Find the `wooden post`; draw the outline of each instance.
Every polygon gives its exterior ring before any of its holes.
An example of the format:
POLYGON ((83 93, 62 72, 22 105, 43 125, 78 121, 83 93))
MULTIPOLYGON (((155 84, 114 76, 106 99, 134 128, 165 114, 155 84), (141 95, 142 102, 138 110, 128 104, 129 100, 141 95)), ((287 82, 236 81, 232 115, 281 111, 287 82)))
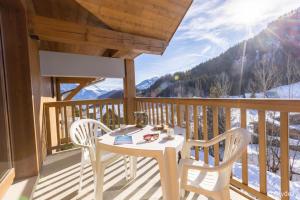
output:
MULTIPOLYGON (((247 185, 248 183, 248 154, 247 149, 246 149, 242 156, 242 183, 247 185)), ((246 109, 243 108, 240 110, 241 114, 241 128, 247 129, 245 128, 247 128, 247 116, 246 109)))
MULTIPOLYGON (((216 137, 219 135, 219 128, 218 111, 218 107, 213 107, 213 136, 216 137)), ((218 143, 214 145, 214 162, 215 166, 218 166, 219 164, 219 143, 218 143)))
POLYGON ((259 147, 259 163, 260 181, 260 192, 264 194, 267 194, 266 174, 267 170, 266 165, 266 149, 267 145, 266 140, 266 134, 265 111, 259 110, 258 115, 258 121, 259 147))
POLYGON ((289 192, 289 145, 288 141, 289 135, 289 117, 288 112, 281 112, 280 115, 280 161, 281 187, 281 191, 282 195, 281 199, 284 200, 289 200, 290 195, 289 192))
POLYGON ((126 115, 127 123, 129 124, 133 124, 134 122, 134 116, 133 114, 135 110, 134 107, 134 100, 136 95, 135 80, 135 75, 134 60, 130 59, 125 59, 125 68, 124 87, 124 96, 126 111, 126 115))

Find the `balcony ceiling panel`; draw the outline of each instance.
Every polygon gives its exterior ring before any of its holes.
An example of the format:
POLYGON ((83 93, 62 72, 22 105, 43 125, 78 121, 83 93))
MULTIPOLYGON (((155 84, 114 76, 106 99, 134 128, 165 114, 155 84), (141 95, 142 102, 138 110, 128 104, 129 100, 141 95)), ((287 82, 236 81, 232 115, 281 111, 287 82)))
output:
MULTIPOLYGON (((63 23, 66 22, 75 23, 83 28, 85 26, 116 31, 116 35, 119 33, 132 34, 130 35, 120 35, 119 40, 114 40, 115 44, 119 41, 119 45, 102 45, 95 46, 74 41, 74 43, 61 40, 62 35, 53 39, 53 35, 51 35, 51 41, 49 35, 44 36, 41 40, 41 50, 48 50, 75 53, 91 55, 96 55, 123 58, 133 58, 143 53, 147 53, 162 54, 193 0, 112 0, 28 0, 26 2, 32 2, 34 12, 29 14, 59 20, 63 23), (128 38, 134 39, 129 43, 128 38), (127 44, 135 45, 130 48, 127 44), (145 38, 138 38, 141 36, 145 38)), ((53 30, 61 32, 65 31, 72 34, 75 30, 58 30, 52 25, 54 28, 47 27, 46 33, 44 28, 42 34, 58 34, 58 32, 53 33, 53 30)), ((88 40, 96 39, 89 37, 88 40)), ((107 37, 102 39, 107 41, 107 37)), ((102 41, 100 37, 98 41, 102 41)))
POLYGON ((137 0, 139 1, 126 0, 74 0, 77 2, 91 13, 92 13, 99 19, 114 30, 145 36, 168 41, 170 40, 191 4, 192 0, 137 0))

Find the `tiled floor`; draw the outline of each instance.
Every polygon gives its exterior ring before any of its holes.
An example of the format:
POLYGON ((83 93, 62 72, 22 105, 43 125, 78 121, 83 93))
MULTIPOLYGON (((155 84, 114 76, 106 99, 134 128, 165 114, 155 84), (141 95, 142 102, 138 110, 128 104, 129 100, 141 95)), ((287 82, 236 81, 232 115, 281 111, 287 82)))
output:
MULTIPOLYGON (((84 177, 84 188, 80 194, 77 193, 78 187, 80 164, 80 151, 76 150, 61 153, 47 157, 41 172, 40 177, 36 185, 32 198, 34 200, 68 200, 72 199, 89 200, 94 199, 93 190, 93 177, 90 165, 86 167, 84 177)), ((104 199, 107 200, 113 200, 130 199, 134 200, 145 199, 162 199, 162 194, 160 184, 160 177, 157 163, 154 159, 148 158, 138 158, 138 166, 137 177, 130 182, 127 182, 124 177, 124 169, 122 160, 117 161, 110 166, 105 170, 104 199)), ((186 199, 207 199, 205 197, 190 193, 187 193, 186 199)), ((241 200, 245 198, 232 191, 231 192, 231 198, 241 200)))

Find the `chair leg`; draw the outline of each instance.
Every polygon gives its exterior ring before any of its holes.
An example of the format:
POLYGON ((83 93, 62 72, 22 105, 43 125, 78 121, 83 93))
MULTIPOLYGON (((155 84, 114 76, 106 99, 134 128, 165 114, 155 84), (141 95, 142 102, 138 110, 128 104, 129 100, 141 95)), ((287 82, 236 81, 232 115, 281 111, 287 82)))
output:
POLYGON ((230 200, 230 193, 229 188, 227 188, 223 190, 222 195, 223 199, 226 200, 230 200))
POLYGON ((131 156, 130 159, 130 178, 133 179, 136 177, 137 167, 137 157, 133 156, 131 156))
POLYGON ((126 164, 128 164, 127 160, 128 156, 123 156, 124 165, 125 169, 125 179, 128 180, 129 180, 129 176, 130 176, 128 173, 128 165, 126 164))
POLYGON ((84 172, 84 163, 82 159, 81 164, 80 174, 79 183, 79 188, 78 193, 80 193, 82 189, 83 176, 84 172))
POLYGON ((186 191, 184 189, 180 189, 180 195, 181 199, 184 199, 186 191))
POLYGON ((229 188, 227 188, 225 189, 217 194, 217 195, 212 198, 215 200, 230 200, 230 193, 229 188))

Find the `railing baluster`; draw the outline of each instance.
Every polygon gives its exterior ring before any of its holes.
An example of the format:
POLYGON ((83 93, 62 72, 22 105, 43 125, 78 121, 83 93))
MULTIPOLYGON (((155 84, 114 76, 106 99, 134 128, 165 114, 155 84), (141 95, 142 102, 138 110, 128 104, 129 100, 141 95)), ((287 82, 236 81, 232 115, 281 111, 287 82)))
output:
POLYGON ((93 104, 93 114, 95 121, 96 119, 96 104, 93 104))
POLYGON ((166 119, 166 123, 168 126, 170 122, 169 121, 169 104, 167 104, 165 105, 166 119))
POLYGON ((152 122, 151 113, 151 106, 149 101, 147 104, 148 114, 148 119, 149 117, 148 121, 149 119, 149 124, 153 123, 152 122))
MULTIPOLYGON (((218 113, 218 107, 213 107, 213 136, 215 137, 219 135, 219 130, 218 113)), ((218 166, 219 164, 219 144, 215 144, 214 147, 214 162, 215 166, 218 166)))
POLYGON ((231 128, 231 108, 230 107, 226 107, 225 110, 225 130, 230 130, 231 128))
POLYGON ((107 102, 105 106, 106 108, 106 113, 105 111, 106 117, 106 126, 112 128, 110 127, 109 118, 109 106, 107 102))
POLYGON ((89 113, 90 115, 89 108, 89 104, 87 104, 86 107, 86 118, 89 119, 90 118, 89 113))
POLYGON ((82 105, 80 103, 79 108, 79 116, 81 120, 82 118, 82 105))
POLYGON ((152 113, 153 125, 155 125, 155 115, 154 102, 152 102, 152 113))
POLYGON ((174 104, 171 104, 171 123, 174 128, 175 125, 174 112, 174 104))
POLYGON ((66 106, 63 107, 64 113, 63 111, 64 115, 64 118, 63 116, 64 121, 64 125, 65 131, 66 142, 69 143, 70 141, 69 135, 68 132, 68 122, 67 111, 66 106))
POLYGON ((112 104, 112 128, 115 129, 115 106, 116 105, 112 104))
MULTIPOLYGON (((193 108, 194 125, 194 139, 197 140, 199 139, 198 134, 198 114, 197 105, 194 105, 193 108)), ((199 147, 197 147, 199 146, 195 147, 195 159, 198 160, 199 160, 199 147)))
POLYGON ((266 141, 266 130, 265 115, 265 111, 261 111, 261 109, 258 113, 258 121, 259 147, 259 162, 260 180, 260 192, 264 194, 267 194, 266 173, 267 169, 266 168, 266 150, 267 146, 266 141))
MULTIPOLYGON (((203 116, 203 139, 207 141, 208 139, 208 134, 207 119, 207 108, 206 106, 202 106, 203 116)), ((207 165, 209 161, 208 157, 209 153, 208 149, 209 150, 206 146, 204 149, 204 161, 207 165)))
MULTIPOLYGON (((101 104, 99 104, 99 111, 100 115, 99 118, 100 122, 104 123, 103 122, 103 110, 102 112, 103 108, 103 105, 101 104)), ((123 105, 123 107, 124 107, 124 106, 123 105)))
POLYGON ((118 105, 118 126, 120 129, 120 119, 121 115, 120 108, 120 103, 116 104, 118 105))
POLYGON ((73 110, 71 110, 72 114, 72 122, 76 121, 75 120, 75 106, 73 104, 71 109, 73 110))
POLYGON ((56 106, 58 107, 55 107, 55 111, 56 127, 57 141, 57 145, 59 151, 61 144, 60 129, 60 121, 59 116, 60 106, 56 106))
POLYGON ((51 155, 52 153, 52 136, 51 131, 50 116, 50 107, 44 104, 45 112, 45 119, 46 127, 47 141, 46 146, 47 144, 47 155, 51 155))
POLYGON ((163 105, 161 102, 160 106, 161 116, 161 124, 164 124, 164 120, 163 109, 163 105))
POLYGON ((156 103, 156 120, 157 124, 160 124, 160 120, 159 117, 160 119, 159 114, 159 105, 160 104, 156 103))
POLYGON ((181 113, 180 108, 180 104, 177 103, 176 106, 177 122, 177 126, 181 127, 182 126, 181 113))
MULTIPOLYGON (((248 154, 247 149, 246 149, 242 156, 242 183, 247 185, 248 183, 248 154)), ((241 128, 245 128, 246 130, 247 122, 247 118, 246 109, 242 108, 241 110, 240 108, 241 116, 241 128)))
POLYGON ((186 140, 190 139, 190 123, 189 110, 189 106, 187 103, 185 106, 185 111, 186 125, 186 140))
POLYGON ((289 121, 288 112, 281 112, 280 115, 280 165, 281 185, 281 192, 282 196, 281 199, 284 200, 289 200, 289 152, 289 144, 288 140, 289 136, 289 121))

